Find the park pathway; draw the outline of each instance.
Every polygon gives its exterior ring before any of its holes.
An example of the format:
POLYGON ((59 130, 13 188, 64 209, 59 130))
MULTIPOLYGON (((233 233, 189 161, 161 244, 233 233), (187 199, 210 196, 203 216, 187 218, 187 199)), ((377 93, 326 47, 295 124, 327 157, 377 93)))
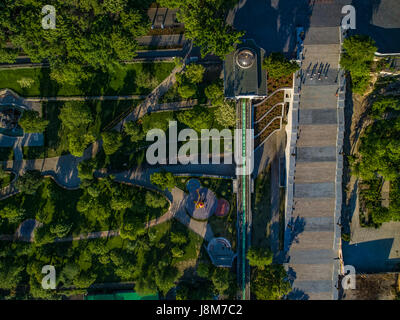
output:
POLYGON ((337 188, 337 170, 340 170, 340 147, 336 146, 340 139, 339 126, 342 121, 338 107, 338 95, 341 79, 341 74, 339 70, 340 42, 340 28, 336 26, 323 27, 319 26, 310 28, 306 34, 304 45, 305 58, 302 63, 301 78, 300 103, 298 117, 298 137, 296 149, 296 162, 294 178, 294 196, 291 220, 288 224, 285 237, 285 248, 287 252, 287 267, 293 290, 288 299, 332 300, 338 298, 338 292, 337 288, 339 268, 338 264, 337 233, 337 201, 341 202, 341 183, 337 188))
POLYGON ((148 96, 146 95, 119 95, 115 96, 67 96, 45 97, 28 97, 24 99, 25 101, 30 102, 46 102, 67 101, 90 101, 94 100, 105 101, 109 100, 113 101, 128 100, 137 100, 144 99, 148 96))

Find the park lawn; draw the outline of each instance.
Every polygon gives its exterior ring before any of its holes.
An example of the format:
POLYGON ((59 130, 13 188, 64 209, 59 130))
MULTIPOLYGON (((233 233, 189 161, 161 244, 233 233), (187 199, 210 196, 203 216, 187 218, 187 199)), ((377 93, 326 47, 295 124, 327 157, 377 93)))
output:
POLYGON ((0 147, 0 161, 5 161, 12 160, 14 159, 14 155, 13 148, 11 147, 0 147))
POLYGON ((252 237, 252 245, 259 247, 265 247, 269 248, 270 244, 269 238, 270 236, 271 207, 271 197, 270 174, 270 166, 260 174, 258 176, 255 181, 255 192, 252 197, 253 211, 252 216, 253 224, 252 237))
POLYGON ((62 85, 58 83, 50 78, 50 68, 42 67, 7 69, 0 70, 0 89, 7 88, 11 89, 23 96, 44 96, 86 96, 109 95, 146 95, 170 74, 174 67, 174 63, 170 62, 158 62, 156 63, 139 63, 125 64, 119 67, 116 67, 114 73, 98 73, 89 81, 84 81, 78 85, 62 85), (34 83, 31 87, 22 89, 17 81, 24 77, 33 79, 34 83))
POLYGON ((114 120, 130 110, 133 110, 142 100, 98 101, 97 101, 85 101, 87 102, 78 101, 62 102, 64 101, 50 102, 42 102, 42 113, 45 119, 49 120, 49 123, 44 133, 44 141, 45 145, 40 147, 24 147, 23 149, 24 159, 28 159, 49 158, 64 155, 69 153, 68 148, 68 136, 65 128, 63 127, 59 118, 60 111, 65 103, 80 104, 88 104, 92 112, 94 121, 89 128, 99 139, 101 131, 114 120))

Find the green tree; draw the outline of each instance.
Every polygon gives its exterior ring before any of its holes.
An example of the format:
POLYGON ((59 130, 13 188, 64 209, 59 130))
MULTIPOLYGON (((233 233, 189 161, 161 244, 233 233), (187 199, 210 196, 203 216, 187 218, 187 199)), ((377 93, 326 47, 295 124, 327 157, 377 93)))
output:
POLYGON ((178 113, 177 118, 179 121, 185 124, 189 127, 200 133, 202 129, 209 129, 212 127, 213 119, 213 114, 208 110, 210 109, 200 106, 196 106, 189 110, 178 113))
POLYGON ((291 286, 289 281, 287 279, 287 275, 285 270, 282 265, 271 265, 263 269, 256 269, 252 276, 253 280, 252 291, 255 295, 258 300, 279 300, 285 295, 289 294, 291 290, 291 286))
POLYGON ((3 219, 7 219, 12 223, 16 223, 20 222, 24 219, 25 215, 26 212, 24 208, 17 207, 16 205, 12 204, 8 204, 1 209, 0 210, 0 215, 3 219))
POLYGON ((193 63, 193 64, 188 65, 185 70, 185 75, 189 82, 196 84, 202 83, 205 70, 205 69, 202 65, 193 63))
POLYGON ((197 267, 196 271, 199 276, 205 278, 209 278, 210 276, 210 264, 208 263, 200 262, 197 267))
POLYGON ((30 171, 26 171, 23 175, 18 177, 16 182, 16 186, 18 190, 24 193, 29 194, 34 194, 38 188, 42 185, 43 181, 40 171, 34 170, 30 171))
POLYGON ((144 132, 143 132, 141 127, 136 123, 131 121, 132 122, 126 122, 124 125, 124 132, 128 135, 130 136, 131 142, 136 142, 142 140, 145 136, 144 132))
POLYGON ((236 119, 237 121, 236 114, 236 110, 234 106, 232 104, 228 103, 223 103, 223 104, 218 107, 218 108, 214 110, 214 116, 218 123, 225 128, 230 127, 234 127, 236 124, 236 119))
POLYGON ((126 211, 123 216, 123 219, 121 224, 120 233, 121 237, 125 239, 136 240, 138 236, 142 236, 145 232, 145 228, 144 223, 139 217, 134 215, 136 213, 134 213, 130 211, 126 211))
POLYGON ((60 221, 60 222, 53 224, 50 227, 50 232, 59 238, 63 238, 63 237, 67 236, 70 231, 72 227, 72 225, 73 224, 60 221))
POLYGON ((300 67, 296 62, 292 62, 286 59, 282 53, 278 52, 274 52, 264 59, 263 64, 263 68, 267 70, 269 77, 276 79, 283 77, 288 76, 296 72, 300 67))
POLYGON ((355 35, 344 39, 343 46, 344 51, 341 57, 340 64, 346 71, 350 72, 353 86, 353 91, 359 94, 363 94, 369 86, 371 65, 373 61, 375 52, 376 52, 377 48, 374 41, 369 36, 359 35, 355 35))
POLYGON ((271 251, 270 250, 266 248, 256 247, 252 247, 248 250, 247 254, 247 258, 249 261, 250 266, 257 267, 261 269, 265 269, 264 268, 272 263, 273 256, 271 251))
POLYGON ((230 273, 229 269, 225 268, 215 268, 215 269, 212 275, 211 279, 215 289, 218 294, 224 294, 224 293, 229 287, 229 277, 230 279, 229 273, 230 273))
POLYGON ((82 127, 86 128, 89 124, 93 122, 93 118, 89 106, 85 104, 73 102, 66 102, 62 108, 60 112, 59 117, 65 127, 72 131, 82 127))
POLYGON ((44 132, 49 122, 49 121, 44 119, 40 117, 38 112, 37 111, 29 110, 24 110, 24 111, 21 117, 18 122, 19 124, 26 133, 40 133, 44 132))
POLYGON ((188 99, 193 97, 196 94, 197 90, 196 85, 192 83, 188 82, 184 82, 186 83, 179 84, 178 88, 178 92, 180 96, 184 99, 188 99))
POLYGON ((176 297, 177 300, 211 300, 214 298, 213 289, 213 284, 209 281, 196 281, 192 282, 184 281, 180 281, 177 288, 176 297))
POLYGON ((176 180, 174 176, 171 172, 164 171, 160 172, 156 172, 150 175, 150 182, 158 186, 163 190, 168 189, 170 192, 176 185, 176 180))
POLYGON ((31 0, 26 3, 12 0, 3 0, 0 15, 0 61, 9 63, 15 61, 18 51, 22 51, 36 63, 46 59, 50 62, 51 78, 63 83, 74 84, 90 79, 97 72, 110 72, 123 60, 131 60, 136 54, 138 47, 137 38, 147 33, 150 23, 144 5, 139 1, 115 0, 95 1, 91 0, 79 1, 57 1, 55 4, 57 12, 57 25, 55 30, 43 30, 40 21, 40 15, 42 8, 46 3, 40 0, 31 0), (11 50, 5 47, 11 45, 11 50))
POLYGON ((79 157, 83 156, 84 151, 91 143, 95 142, 96 139, 94 135, 90 133, 83 133, 83 134, 77 131, 72 131, 68 136, 69 150, 71 154, 77 157, 79 157))
POLYGON ((148 207, 155 208, 163 208, 167 205, 167 201, 164 196, 155 192, 151 191, 147 191, 145 197, 145 202, 148 207))
POLYGON ((16 288, 22 279, 24 267, 21 265, 17 265, 10 259, 2 259, 4 258, 0 259, 0 288, 8 290, 16 288))
POLYGON ((223 84, 221 80, 218 80, 209 85, 205 88, 205 93, 206 97, 210 100, 213 106, 220 106, 224 104, 225 96, 224 98, 223 84))
POLYGON ((236 31, 233 27, 227 24, 225 17, 226 13, 233 4, 233 1, 223 1, 203 0, 187 1, 183 0, 175 3, 180 10, 177 18, 185 25, 185 35, 187 39, 193 40, 195 44, 201 48, 201 52, 202 58, 208 54, 214 54, 224 59, 226 55, 234 50, 234 45, 241 42, 239 40, 245 33, 236 31))
POLYGON ((105 132, 101 134, 103 141, 103 148, 106 155, 111 155, 118 151, 118 150, 122 145, 122 135, 118 132, 113 131, 111 132, 105 132))
POLYGON ((82 180, 93 180, 94 178, 93 174, 96 168, 96 163, 94 159, 88 159, 78 163, 78 177, 82 180))

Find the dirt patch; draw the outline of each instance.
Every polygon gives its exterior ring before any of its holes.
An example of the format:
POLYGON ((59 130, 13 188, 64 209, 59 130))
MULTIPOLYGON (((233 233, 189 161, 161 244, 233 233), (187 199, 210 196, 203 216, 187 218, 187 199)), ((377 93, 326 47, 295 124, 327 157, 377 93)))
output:
POLYGON ((399 283, 400 278, 398 273, 386 273, 382 274, 365 274, 356 276, 356 290, 345 290, 343 300, 394 300, 399 293, 400 292, 399 283))

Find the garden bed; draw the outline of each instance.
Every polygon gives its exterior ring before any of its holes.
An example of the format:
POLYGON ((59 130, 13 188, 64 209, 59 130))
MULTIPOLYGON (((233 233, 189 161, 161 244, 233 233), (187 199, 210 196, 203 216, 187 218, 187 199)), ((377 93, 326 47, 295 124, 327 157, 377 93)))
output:
POLYGON ((256 135, 262 131, 274 118, 278 117, 282 117, 283 107, 282 105, 278 105, 271 110, 269 112, 259 123, 255 124, 255 135, 256 135))
POLYGON ((267 80, 267 85, 268 91, 272 93, 273 92, 279 89, 284 88, 292 88, 293 86, 293 76, 292 74, 288 75, 288 76, 277 79, 271 78, 269 77, 267 80))
POLYGON ((284 91, 279 91, 271 96, 261 105, 254 107, 255 111, 254 110, 255 122, 259 119, 266 113, 273 108, 276 104, 285 102, 284 101, 284 91))
POLYGON ((279 119, 275 119, 263 132, 260 136, 255 139, 255 147, 257 147, 259 145, 267 138, 276 130, 279 130, 281 127, 281 118, 277 118, 279 119))

